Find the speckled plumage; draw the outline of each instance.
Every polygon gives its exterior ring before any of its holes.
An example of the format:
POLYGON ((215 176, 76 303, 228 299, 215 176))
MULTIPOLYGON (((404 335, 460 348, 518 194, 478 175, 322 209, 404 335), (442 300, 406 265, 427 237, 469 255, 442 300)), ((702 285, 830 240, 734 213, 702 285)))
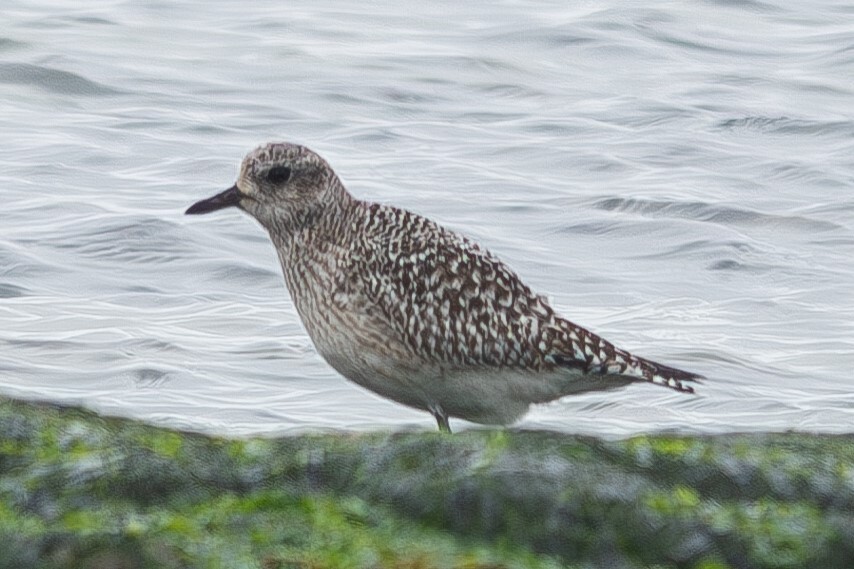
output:
POLYGON ((304 146, 276 142, 259 147, 244 158, 237 184, 227 191, 192 206, 186 213, 203 213, 236 205, 257 219, 267 230, 276 248, 289 291, 307 331, 321 355, 343 376, 390 399, 433 413, 441 429, 448 429, 448 416, 489 424, 509 424, 525 413, 531 403, 542 403, 568 394, 615 388, 636 381, 647 381, 690 394, 694 390, 683 382, 700 380, 700 376, 636 357, 555 313, 545 298, 532 292, 511 269, 475 243, 419 215, 393 207, 357 200, 350 195, 326 161, 304 146))

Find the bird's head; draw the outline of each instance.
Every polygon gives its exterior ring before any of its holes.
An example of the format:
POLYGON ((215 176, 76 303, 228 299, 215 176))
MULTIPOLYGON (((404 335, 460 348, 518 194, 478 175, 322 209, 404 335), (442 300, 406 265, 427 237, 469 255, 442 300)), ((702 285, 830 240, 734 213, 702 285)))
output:
POLYGON ((232 187, 207 199, 199 201, 186 210, 185 214, 203 214, 229 207, 238 207, 251 215, 270 231, 292 231, 296 228, 314 223, 325 211, 350 197, 327 162, 312 150, 300 145, 288 143, 268 143, 255 149, 244 158, 237 181, 232 187))

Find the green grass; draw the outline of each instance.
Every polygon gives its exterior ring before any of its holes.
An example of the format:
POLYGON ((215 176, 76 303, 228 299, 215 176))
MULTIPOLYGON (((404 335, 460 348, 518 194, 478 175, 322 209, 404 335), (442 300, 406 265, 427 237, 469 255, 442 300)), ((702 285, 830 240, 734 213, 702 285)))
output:
POLYGON ((274 439, 229 439, 172 431, 128 420, 101 417, 87 411, 0 400, 0 567, 243 568, 448 568, 475 569, 619 566, 629 568, 687 569, 849 567, 854 556, 854 448, 851 437, 823 437, 800 434, 738 435, 714 437, 642 436, 622 441, 508 430, 471 431, 449 436, 436 433, 319 435, 274 439))

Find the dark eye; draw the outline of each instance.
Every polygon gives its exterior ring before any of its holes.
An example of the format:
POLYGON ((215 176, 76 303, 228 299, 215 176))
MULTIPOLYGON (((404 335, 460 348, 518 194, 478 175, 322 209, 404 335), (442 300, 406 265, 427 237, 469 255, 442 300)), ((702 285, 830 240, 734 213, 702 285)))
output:
POLYGON ((290 168, 283 166, 276 166, 267 171, 266 177, 268 181, 276 185, 284 184, 290 178, 291 172, 290 168))

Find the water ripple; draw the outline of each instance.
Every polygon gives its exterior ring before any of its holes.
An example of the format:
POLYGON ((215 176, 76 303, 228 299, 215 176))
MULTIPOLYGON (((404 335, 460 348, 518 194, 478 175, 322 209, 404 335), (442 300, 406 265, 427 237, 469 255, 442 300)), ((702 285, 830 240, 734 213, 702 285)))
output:
MULTIPOLYGON (((71 251, 83 257, 145 264, 156 263, 170 263, 178 261, 191 250, 187 243, 175 238, 175 223, 154 217, 144 218, 135 215, 122 217, 116 216, 110 217, 100 216, 74 224, 74 228, 69 230, 64 239, 51 242, 49 246, 61 251, 71 251)), ((22 239, 21 244, 33 244, 36 240, 22 239)))
POLYGON ((608 198, 595 201, 591 206, 597 209, 630 213, 651 217, 690 219, 733 226, 758 226, 776 229, 807 232, 814 231, 830 231, 844 229, 841 225, 832 222, 814 219, 798 215, 783 215, 769 214, 743 208, 698 202, 681 202, 661 200, 649 200, 630 198, 608 198))
POLYGON ((830 135, 849 138, 854 137, 854 121, 821 121, 802 119, 794 119, 786 116, 774 117, 753 116, 749 117, 726 119, 718 122, 717 127, 721 129, 734 131, 741 129, 769 133, 774 133, 803 136, 808 135, 830 135))
POLYGON ((0 83, 30 85, 35 86, 52 93, 64 95, 95 96, 105 96, 118 94, 120 91, 88 79, 78 74, 58 69, 37 65, 21 63, 0 63, 0 83))

